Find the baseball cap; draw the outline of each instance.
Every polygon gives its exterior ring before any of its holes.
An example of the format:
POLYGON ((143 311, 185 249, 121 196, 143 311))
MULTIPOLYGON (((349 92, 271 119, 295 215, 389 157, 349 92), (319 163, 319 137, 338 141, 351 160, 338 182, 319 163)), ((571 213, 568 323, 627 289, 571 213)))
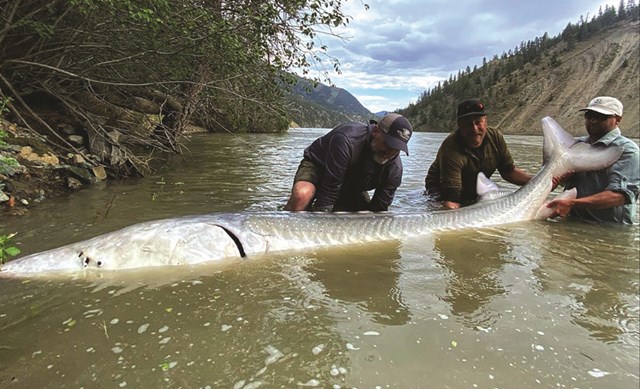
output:
POLYGON ((623 106, 621 102, 617 99, 613 97, 605 96, 600 96, 593 99, 589 102, 588 106, 579 110, 580 111, 584 111, 589 110, 597 112, 602 114, 609 115, 613 115, 622 116, 623 106))
POLYGON ((464 117, 474 115, 479 115, 483 116, 487 114, 484 112, 485 107, 483 103, 476 99, 468 99, 461 102, 458 107, 457 114, 457 119, 464 117))
POLYGON ((412 127, 408 120, 402 116, 396 113, 389 113, 380 120, 377 126, 383 133, 385 142, 388 147, 404 151, 408 156, 408 149, 407 144, 412 134, 412 127))

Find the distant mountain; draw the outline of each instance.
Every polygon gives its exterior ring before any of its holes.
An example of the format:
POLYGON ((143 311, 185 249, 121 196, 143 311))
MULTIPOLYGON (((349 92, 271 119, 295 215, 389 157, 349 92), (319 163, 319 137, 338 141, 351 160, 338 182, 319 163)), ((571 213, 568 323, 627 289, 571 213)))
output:
POLYGON ((299 77, 294 77, 298 80, 295 84, 285 86, 286 98, 288 102, 286 111, 292 121, 291 127, 306 127, 331 128, 341 123, 351 121, 366 122, 370 119, 375 119, 376 115, 372 113, 366 108, 350 93, 344 89, 330 86, 299 77))

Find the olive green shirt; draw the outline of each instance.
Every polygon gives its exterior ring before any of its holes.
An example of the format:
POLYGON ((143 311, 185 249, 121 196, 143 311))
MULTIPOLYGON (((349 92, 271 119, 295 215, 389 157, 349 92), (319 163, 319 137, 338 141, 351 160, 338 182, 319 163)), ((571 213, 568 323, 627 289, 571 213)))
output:
POLYGON ((477 197, 476 186, 478 173, 482 172, 489 178, 497 169, 502 174, 508 173, 515 168, 513 159, 508 149, 502 133, 493 127, 487 127, 486 135, 481 146, 475 149, 468 148, 457 130, 453 132, 444 140, 439 149, 435 159, 428 171, 425 181, 427 193, 436 196, 441 201, 449 201, 459 203, 463 205, 468 205, 476 201, 477 197))

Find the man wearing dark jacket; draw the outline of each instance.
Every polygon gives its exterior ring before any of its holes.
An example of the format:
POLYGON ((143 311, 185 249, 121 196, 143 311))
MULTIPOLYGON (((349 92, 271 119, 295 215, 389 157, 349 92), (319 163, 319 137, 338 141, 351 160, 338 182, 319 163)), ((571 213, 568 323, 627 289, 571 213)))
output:
POLYGON ((368 124, 358 123, 347 123, 339 125, 325 135, 317 139, 304 151, 304 155, 294 179, 294 184, 291 195, 284 209, 291 211, 311 210, 316 211, 386 211, 393 200, 396 190, 401 184, 403 170, 399 152, 403 151, 408 155, 407 144, 412 134, 412 126, 402 115, 392 113, 384 116, 379 123, 372 121, 368 124), (373 198, 369 199, 368 190, 374 190, 373 198))

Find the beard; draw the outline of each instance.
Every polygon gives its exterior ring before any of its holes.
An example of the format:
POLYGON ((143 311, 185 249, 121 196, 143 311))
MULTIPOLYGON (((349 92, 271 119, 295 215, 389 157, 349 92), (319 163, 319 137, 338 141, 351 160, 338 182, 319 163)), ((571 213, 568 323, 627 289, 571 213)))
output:
POLYGON ((385 157, 384 154, 379 153, 377 152, 373 152, 372 159, 378 164, 383 165, 390 161, 391 159, 392 158, 385 157))
POLYGON ((375 163, 382 165, 386 164, 398 155, 399 151, 395 151, 395 152, 387 147, 384 147, 376 144, 376 140, 373 140, 370 145, 372 154, 372 158, 375 163))

